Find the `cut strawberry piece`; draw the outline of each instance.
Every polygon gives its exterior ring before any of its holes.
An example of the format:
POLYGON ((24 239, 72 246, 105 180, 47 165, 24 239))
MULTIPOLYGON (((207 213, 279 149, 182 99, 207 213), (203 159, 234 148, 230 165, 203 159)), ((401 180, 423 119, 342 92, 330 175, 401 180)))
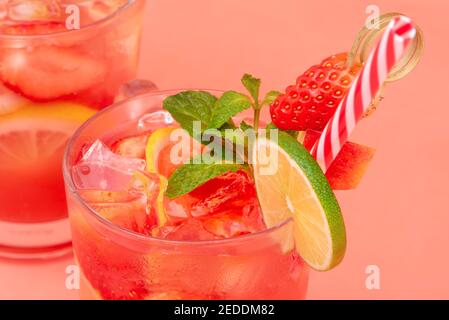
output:
POLYGON ((172 219, 182 219, 190 217, 191 215, 192 206, 199 200, 189 194, 184 195, 174 199, 169 199, 167 196, 164 200, 164 203, 166 210, 168 216, 172 219))
MULTIPOLYGON (((245 171, 239 171, 226 173, 207 182, 190 193, 174 199, 165 199, 165 205, 167 214, 173 224, 184 221, 182 219, 197 219, 202 222, 202 229, 216 237, 223 238, 228 238, 260 231, 265 229, 265 225, 260 214, 258 202, 253 181, 245 171)), ((164 237, 172 231, 173 226, 160 229, 153 236, 160 237, 164 237)), ((208 236, 201 233, 200 236, 208 236)))
POLYGON ((136 158, 145 159, 145 150, 149 135, 148 133, 139 135, 125 138, 121 139, 113 144, 111 147, 112 151, 122 156, 136 158))
POLYGON ((1 57, 2 63, 2 67, 0 71, 0 77, 5 85, 31 99, 38 101, 52 100, 58 98, 66 96, 75 96, 81 92, 101 83, 105 78, 107 70, 105 65, 100 61, 89 56, 66 48, 48 47, 41 46, 31 51, 24 49, 13 49, 4 51, 1 57))
POLYGON ((370 162, 374 155, 375 150, 373 148, 350 142, 346 142, 343 146, 340 152, 327 171, 326 176, 333 190, 349 190, 357 188, 357 187, 364 175, 370 162))
MULTIPOLYGON (((350 142, 346 142, 339 153, 326 172, 326 176, 333 190, 349 190, 354 189, 357 187, 366 171, 369 164, 374 155, 375 151, 374 149, 366 146, 350 142)), ((304 138, 303 145, 310 151, 321 134, 318 131, 307 130, 304 138)))
POLYGON ((222 175, 209 181, 192 191, 189 194, 199 200, 192 206, 191 215, 196 217, 215 214, 232 211, 236 213, 243 214, 245 207, 250 206, 257 202, 257 197, 254 183, 250 177, 246 172, 241 170, 237 172, 229 172, 222 175))
MULTIPOLYGON (((179 163, 173 163, 171 153, 171 151, 176 143, 177 142, 170 142, 169 144, 162 148, 159 154, 159 158, 157 160, 158 167, 158 171, 163 175, 167 177, 170 177, 173 173, 178 168, 183 164, 180 160, 179 163)), ((189 157, 184 158, 186 159, 181 159, 184 161, 188 161, 190 158, 189 153, 185 154, 189 157)), ((194 152, 192 151, 190 153, 191 154, 194 152)))

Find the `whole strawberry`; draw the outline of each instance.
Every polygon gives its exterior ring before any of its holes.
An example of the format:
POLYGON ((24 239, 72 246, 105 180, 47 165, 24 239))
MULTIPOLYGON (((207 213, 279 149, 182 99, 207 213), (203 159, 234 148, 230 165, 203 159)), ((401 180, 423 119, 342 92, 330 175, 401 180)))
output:
POLYGON ((295 85, 288 86, 285 93, 278 96, 276 100, 270 105, 270 110, 272 121, 278 128, 286 130, 296 130, 301 131, 309 129, 319 131, 323 130, 327 123, 334 113, 340 102, 345 96, 353 81, 361 69, 361 64, 355 64, 350 68, 346 66, 347 53, 341 53, 330 57, 324 60, 321 64, 313 66, 307 70, 304 74, 298 77, 295 85))

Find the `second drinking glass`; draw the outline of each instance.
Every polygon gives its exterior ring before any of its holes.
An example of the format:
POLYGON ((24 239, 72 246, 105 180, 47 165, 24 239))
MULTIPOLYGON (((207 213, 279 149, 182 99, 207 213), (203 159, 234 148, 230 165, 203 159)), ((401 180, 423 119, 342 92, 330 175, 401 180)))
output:
POLYGON ((9 1, 0 8, 3 12, 0 22, 0 256, 20 258, 57 256, 70 250, 70 238, 61 166, 63 151, 68 139, 78 126, 100 109, 113 102, 122 84, 134 79, 137 69, 144 0, 84 1, 65 0, 57 1, 41 1, 26 0, 22 1, 9 1), (69 26, 76 26, 78 16, 81 28, 68 31, 69 26))

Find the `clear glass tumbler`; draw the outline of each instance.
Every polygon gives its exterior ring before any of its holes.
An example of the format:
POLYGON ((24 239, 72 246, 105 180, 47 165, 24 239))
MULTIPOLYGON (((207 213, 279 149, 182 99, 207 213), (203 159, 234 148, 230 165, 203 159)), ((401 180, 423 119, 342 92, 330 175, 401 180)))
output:
POLYGON ((2 2, 0 24, 0 256, 18 258, 41 258, 60 255, 70 251, 70 230, 67 214, 63 178, 60 170, 64 149, 69 137, 80 125, 97 111, 112 103, 117 95, 121 85, 135 78, 138 64, 139 48, 144 0, 89 1, 61 0, 16 0, 2 2), (72 29, 67 26, 76 26, 75 17, 80 17, 80 27, 72 29))
POLYGON ((177 91, 164 91, 146 94, 118 103, 100 112, 84 124, 75 134, 70 141, 66 151, 63 168, 75 256, 81 271, 81 297, 86 299, 305 299, 308 282, 308 268, 293 250, 287 250, 282 246, 283 240, 292 236, 292 221, 287 221, 276 227, 260 232, 227 239, 198 241, 178 241, 155 238, 137 233, 113 224, 94 211, 77 190, 71 174, 72 167, 76 164, 82 151, 99 138, 106 144, 113 142, 118 133, 137 134, 139 130, 157 129, 162 123, 147 121, 144 126, 138 126, 139 119, 145 119, 144 115, 160 111, 165 98, 177 91))

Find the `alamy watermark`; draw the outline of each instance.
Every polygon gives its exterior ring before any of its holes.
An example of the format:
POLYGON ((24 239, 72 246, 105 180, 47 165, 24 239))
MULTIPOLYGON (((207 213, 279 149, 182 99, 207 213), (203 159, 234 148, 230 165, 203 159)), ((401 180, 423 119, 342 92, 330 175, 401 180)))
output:
POLYGON ((75 265, 68 265, 65 270, 66 276, 65 285, 66 289, 71 290, 79 290, 80 288, 80 277, 81 275, 79 266, 75 265))
POLYGON ((380 29, 380 7, 376 5, 368 5, 365 10, 365 13, 369 15, 366 19, 365 22, 365 27, 370 30, 376 29, 380 29))
POLYGON ((379 266, 375 265, 368 265, 365 269, 365 274, 367 274, 367 276, 365 280, 365 285, 366 289, 371 290, 380 290, 380 270, 379 266))
POLYGON ((80 17, 80 10, 79 6, 72 4, 68 5, 67 5, 65 9, 65 13, 68 15, 65 21, 65 25, 68 30, 78 30, 81 28, 80 17))

